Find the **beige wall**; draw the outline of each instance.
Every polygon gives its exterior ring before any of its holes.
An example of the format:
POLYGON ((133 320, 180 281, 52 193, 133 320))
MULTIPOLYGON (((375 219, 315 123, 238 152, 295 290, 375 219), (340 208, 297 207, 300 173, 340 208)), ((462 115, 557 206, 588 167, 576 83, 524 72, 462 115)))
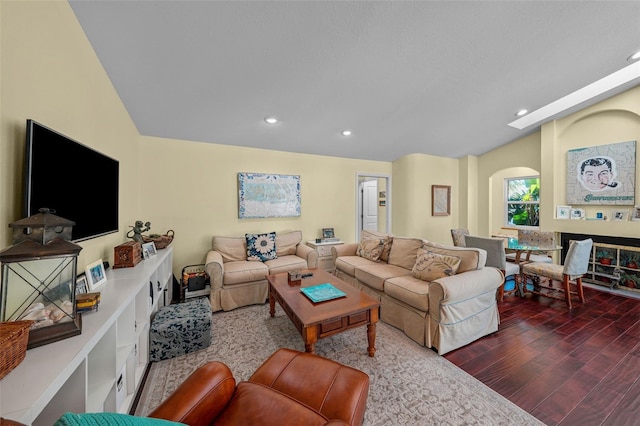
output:
POLYGON ((177 233, 173 243, 176 268, 203 262, 213 235, 242 236, 246 233, 254 233, 276 231, 301 230, 305 240, 321 237, 321 228, 333 227, 337 238, 354 242, 356 231, 356 176, 358 172, 372 175, 391 174, 391 163, 301 154, 147 137, 141 137, 141 170, 143 178, 141 196, 141 220, 152 222, 152 231, 162 233, 171 228, 177 233), (250 172, 301 175, 301 216, 289 218, 238 219, 238 197, 237 172, 250 172))
POLYGON ((394 161, 392 187, 393 193, 392 230, 395 235, 419 237, 442 243, 451 243, 450 228, 457 227, 459 210, 458 195, 460 188, 458 182, 458 160, 421 154, 411 154, 394 161), (448 185, 452 187, 450 216, 431 216, 431 185, 448 185))
MULTIPOLYGON (((506 178, 538 174, 540 170, 540 132, 537 132, 484 154, 478 158, 478 172, 477 176, 478 188, 477 204, 478 220, 478 235, 488 236, 497 233, 514 233, 516 232, 503 229, 503 183, 506 178)), ((551 180, 541 176, 541 185, 551 180)))
MULTIPOLYGON (((552 180, 547 178, 542 187, 544 199, 552 201, 541 206, 541 220, 557 231, 576 233, 633 237, 640 238, 640 222, 615 222, 555 220, 555 205, 566 205, 566 165, 567 151, 575 148, 595 146, 640 139, 640 87, 635 88, 559 120, 547 124, 542 127, 542 176, 553 176, 552 180)), ((596 211, 610 211, 614 209, 622 209, 630 211, 632 206, 574 206, 585 209, 587 217, 594 217, 596 211)), ((640 205, 640 180, 639 153, 636 152, 636 205, 640 205)))
MULTIPOLYGON (((12 243, 7 224, 22 218, 22 182, 26 119, 31 118, 120 161, 120 232, 80 243, 83 248, 79 258, 79 267, 98 259, 113 261, 113 247, 124 241, 127 224, 135 220, 139 213, 138 133, 104 71, 67 2, 1 1, 0 6, 1 13, 0 86, 2 90, 0 100, 0 198, 0 243, 3 248, 12 243)), ((89 194, 76 187, 59 189, 76 192, 79 202, 88 202, 88 198, 100 194, 100 188, 95 188, 95 193, 89 194)))

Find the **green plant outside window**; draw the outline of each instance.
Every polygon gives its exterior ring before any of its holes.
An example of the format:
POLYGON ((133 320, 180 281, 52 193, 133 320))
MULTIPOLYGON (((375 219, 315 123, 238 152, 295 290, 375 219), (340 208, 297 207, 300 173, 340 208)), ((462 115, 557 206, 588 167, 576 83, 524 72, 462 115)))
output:
POLYGON ((540 181, 539 176, 533 176, 529 177, 525 177, 505 179, 505 212, 506 210, 505 218, 506 226, 513 227, 539 227, 539 203, 540 181))

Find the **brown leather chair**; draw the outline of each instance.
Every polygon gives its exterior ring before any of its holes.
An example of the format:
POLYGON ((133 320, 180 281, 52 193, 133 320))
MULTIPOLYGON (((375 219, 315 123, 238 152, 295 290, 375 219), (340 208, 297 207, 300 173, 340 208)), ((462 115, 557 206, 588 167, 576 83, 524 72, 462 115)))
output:
POLYGON ((181 386, 148 416, 184 423, 191 426, 208 425, 340 425, 362 425, 369 388, 369 376, 363 372, 319 356, 283 348, 278 350, 265 361, 248 380, 237 384, 228 367, 221 362, 209 362, 192 373, 181 386))

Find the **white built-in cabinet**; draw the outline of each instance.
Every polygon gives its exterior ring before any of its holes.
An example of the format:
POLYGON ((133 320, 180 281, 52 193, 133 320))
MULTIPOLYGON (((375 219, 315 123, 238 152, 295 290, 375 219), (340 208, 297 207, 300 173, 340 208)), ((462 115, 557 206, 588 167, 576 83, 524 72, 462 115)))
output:
POLYGON ((107 269, 107 282, 98 289, 101 293, 101 300, 98 311, 82 314, 82 331, 80 335, 28 350, 24 361, 0 381, 0 417, 14 420, 30 425, 52 425, 64 412, 128 412, 140 385, 148 362, 150 320, 157 309, 171 302, 172 278, 172 247, 157 251, 157 255, 141 262, 133 268, 107 269))

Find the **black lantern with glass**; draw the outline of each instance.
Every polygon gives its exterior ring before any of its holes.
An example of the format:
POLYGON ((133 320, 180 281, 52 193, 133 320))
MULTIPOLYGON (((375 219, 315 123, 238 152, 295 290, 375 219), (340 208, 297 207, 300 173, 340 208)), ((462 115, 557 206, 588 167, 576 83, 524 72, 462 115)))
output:
POLYGON ((34 320, 29 332, 28 349, 61 340, 81 333, 81 316, 76 312, 75 293, 75 285, 77 273, 77 260, 82 247, 70 242, 73 222, 55 215, 49 209, 41 209, 39 213, 8 225, 13 231, 13 245, 0 253, 2 275, 0 285, 0 321, 34 320))

